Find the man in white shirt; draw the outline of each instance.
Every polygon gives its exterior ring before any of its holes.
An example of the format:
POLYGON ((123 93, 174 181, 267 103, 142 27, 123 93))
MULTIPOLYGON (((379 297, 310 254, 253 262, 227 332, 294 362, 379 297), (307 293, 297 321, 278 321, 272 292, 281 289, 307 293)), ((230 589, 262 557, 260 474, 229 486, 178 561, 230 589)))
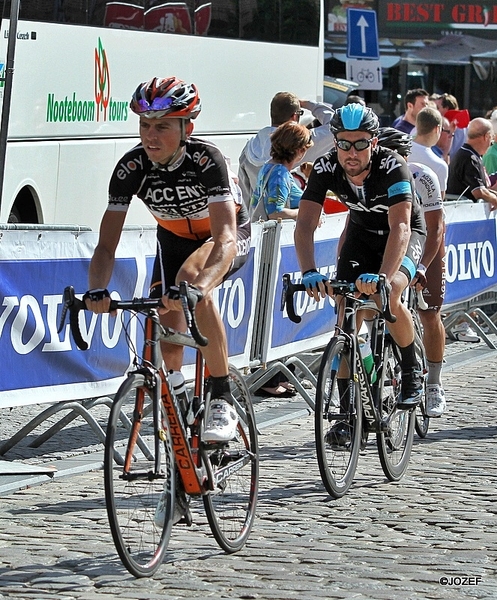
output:
POLYGON ((329 127, 334 111, 331 105, 323 103, 318 103, 308 100, 301 100, 294 94, 290 92, 278 92, 273 98, 270 105, 271 125, 264 128, 248 141, 241 153, 239 160, 239 169, 238 173, 239 183, 246 206, 250 203, 252 193, 255 187, 260 169, 270 158, 271 141, 270 137, 277 127, 288 121, 299 121, 304 109, 308 109, 321 125, 311 129, 311 139, 313 144, 306 153, 304 161, 313 163, 319 157, 324 155, 332 148, 334 139, 329 127))
POLYGON ((432 150, 432 146, 436 145, 440 137, 443 126, 443 120, 442 116, 438 110, 430 107, 426 107, 419 112, 416 118, 416 135, 413 141, 411 154, 409 158, 410 162, 414 162, 426 165, 432 169, 438 177, 443 198, 447 189, 448 171, 448 164, 432 150))

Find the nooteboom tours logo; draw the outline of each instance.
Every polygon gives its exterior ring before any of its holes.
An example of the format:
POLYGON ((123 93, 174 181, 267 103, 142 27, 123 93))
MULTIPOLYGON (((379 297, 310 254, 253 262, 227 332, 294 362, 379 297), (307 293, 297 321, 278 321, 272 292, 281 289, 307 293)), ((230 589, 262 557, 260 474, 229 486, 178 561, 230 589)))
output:
POLYGON ((117 122, 126 121, 128 117, 128 102, 115 100, 111 95, 111 81, 109 63, 106 51, 100 38, 98 38, 98 43, 94 51, 94 99, 83 99, 78 92, 74 91, 62 97, 58 97, 53 93, 49 93, 47 99, 46 122, 117 122))

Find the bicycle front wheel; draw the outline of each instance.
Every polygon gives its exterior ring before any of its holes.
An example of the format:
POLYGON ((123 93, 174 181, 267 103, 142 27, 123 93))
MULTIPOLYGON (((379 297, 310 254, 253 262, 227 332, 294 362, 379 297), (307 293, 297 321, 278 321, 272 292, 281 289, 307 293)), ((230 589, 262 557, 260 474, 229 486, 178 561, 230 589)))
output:
POLYGON ((329 494, 335 498, 340 498, 347 492, 353 481, 357 465, 361 441, 362 419, 362 404, 353 375, 353 357, 348 339, 340 335, 332 338, 324 352, 319 370, 315 403, 315 436, 318 465, 323 483, 329 494))
POLYGON ((380 423, 377 438, 378 451, 381 464, 386 477, 391 481, 397 481, 401 479, 408 467, 413 442, 415 415, 415 410, 397 410, 397 401, 401 393, 401 367, 391 339, 386 339, 384 348, 382 377, 379 390, 380 394, 379 409, 380 423))
POLYGON ((203 444, 204 459, 209 461, 214 480, 214 490, 203 496, 204 505, 211 530, 220 547, 228 553, 232 553, 241 549, 247 540, 254 522, 257 502, 259 474, 259 459, 256 421, 249 390, 241 373, 231 365, 229 370, 231 391, 234 398, 239 421, 237 434, 235 438, 227 444, 203 444))
POLYGON ((168 427, 155 423, 152 408, 153 397, 143 375, 132 372, 118 390, 111 410, 107 428, 104 459, 104 476, 106 507, 113 539, 118 553, 126 569, 136 577, 150 576, 160 567, 166 551, 171 531, 175 495, 174 456, 168 427), (161 441, 155 443, 158 435, 161 441))

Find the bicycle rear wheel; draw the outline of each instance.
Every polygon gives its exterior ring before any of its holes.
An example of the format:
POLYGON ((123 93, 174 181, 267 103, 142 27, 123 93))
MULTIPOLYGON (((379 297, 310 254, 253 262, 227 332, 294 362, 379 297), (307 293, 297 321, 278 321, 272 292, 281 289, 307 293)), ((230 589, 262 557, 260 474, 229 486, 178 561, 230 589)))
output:
POLYGON ((318 465, 323 483, 329 494, 335 498, 340 498, 347 492, 353 481, 357 465, 361 442, 362 420, 362 405, 353 376, 353 358, 347 338, 341 335, 332 338, 324 352, 319 370, 315 403, 315 435, 318 465), (340 369, 340 379, 337 377, 340 369))
POLYGON ((401 479, 408 467, 413 442, 415 415, 415 410, 397 410, 397 401, 401 391, 401 369, 393 340, 386 338, 383 359, 383 371, 379 389, 380 397, 379 407, 380 423, 380 429, 377 433, 377 439, 378 451, 381 465, 386 476, 391 482, 401 479))
POLYGON ((227 444, 203 444, 204 460, 209 461, 214 477, 214 490, 203 496, 204 505, 211 530, 220 547, 228 553, 232 553, 241 549, 247 540, 254 522, 257 502, 259 474, 259 460, 256 421, 249 390, 240 372, 231 365, 229 370, 231 391, 235 399, 235 405, 239 420, 237 436, 227 444))
POLYGON ((126 569, 136 577, 151 576, 161 565, 170 538, 175 495, 174 456, 168 427, 159 427, 154 421, 152 406, 152 392, 148 387, 143 375, 132 372, 118 390, 111 410, 107 428, 104 459, 104 476, 106 507, 113 539, 118 553, 126 569), (158 431, 162 441, 159 445, 159 472, 155 470, 156 453, 155 440, 158 431))
POLYGON ((425 381, 423 392, 420 403, 415 412, 415 428, 416 432, 420 438, 425 438, 428 433, 430 418, 426 413, 426 379, 427 369, 426 356, 422 336, 422 326, 417 312, 412 312, 414 326, 416 355, 422 370, 425 381))

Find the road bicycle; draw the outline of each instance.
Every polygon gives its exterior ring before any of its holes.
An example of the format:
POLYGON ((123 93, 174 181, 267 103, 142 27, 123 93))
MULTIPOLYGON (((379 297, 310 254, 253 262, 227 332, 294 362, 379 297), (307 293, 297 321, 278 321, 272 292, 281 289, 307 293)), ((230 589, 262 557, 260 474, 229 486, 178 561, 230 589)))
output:
MULTIPOLYGON (((363 297, 358 297, 355 284, 331 279, 328 283, 334 294, 344 298, 344 319, 341 327, 337 325, 321 359, 316 390, 315 409, 315 434, 317 457, 321 477, 328 493, 335 498, 340 498, 349 490, 355 475, 360 450, 365 448, 370 433, 376 433, 377 448, 381 465, 386 476, 392 482, 402 478, 408 466, 413 442, 415 422, 415 410, 398 410, 397 404, 401 391, 400 352, 388 331, 386 322, 395 322, 396 317, 390 313, 389 287, 381 275, 377 288, 381 298, 381 310, 371 301, 363 297), (365 368, 360 349, 361 340, 357 328, 357 312, 366 309, 372 311, 375 317, 369 321, 371 346, 374 366, 369 374, 365 368)), ((293 284, 286 273, 283 277, 282 310, 285 305, 289 318, 296 323, 302 320, 294 312, 293 297, 295 292, 305 290, 303 284, 293 284)))
MULTIPOLYGON (((190 499, 201 496, 212 533, 222 549, 229 553, 240 551, 248 538, 255 518, 259 475, 259 459, 256 422, 249 390, 240 372, 231 365, 229 371, 231 388, 239 421, 236 437, 228 443, 202 442, 204 408, 210 400, 210 383, 200 348, 209 342, 198 330, 195 317, 195 298, 184 281, 178 288, 190 333, 183 333, 161 326, 157 309, 162 305, 160 299, 111 300, 110 311, 131 311, 129 322, 125 326, 127 343, 134 356, 134 367, 119 388, 114 398, 107 425, 103 466, 106 507, 114 544, 125 567, 136 577, 152 576, 164 560, 176 511, 181 507, 187 524, 191 525, 190 499), (183 406, 175 395, 160 350, 161 341, 197 349, 193 392, 183 406), (137 352, 129 334, 131 319, 136 319, 143 334, 143 353, 137 352)), ((64 302, 59 331, 63 328, 67 310, 70 315, 70 329, 78 347, 83 350, 89 348, 79 329, 79 311, 87 309, 84 302, 76 297, 72 286, 64 290, 64 302)))

